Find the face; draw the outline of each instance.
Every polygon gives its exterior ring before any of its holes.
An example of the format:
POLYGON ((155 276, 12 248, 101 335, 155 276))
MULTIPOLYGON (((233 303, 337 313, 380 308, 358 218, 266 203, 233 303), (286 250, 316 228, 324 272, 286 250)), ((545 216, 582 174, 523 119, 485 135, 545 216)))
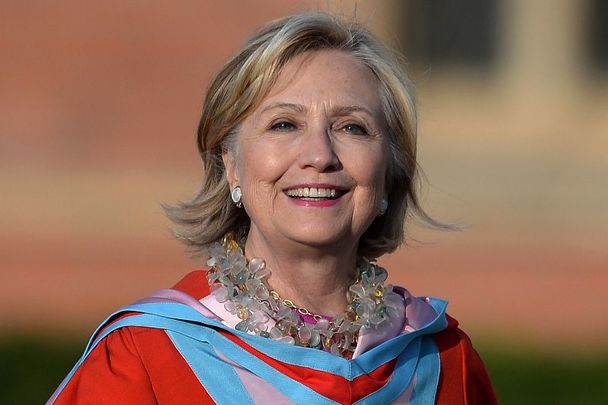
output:
POLYGON ((232 190, 237 184, 242 188, 244 208, 252 221, 248 238, 260 238, 266 242, 278 246, 286 242, 318 247, 356 248, 360 237, 379 213, 379 207, 384 194, 388 149, 378 83, 370 70, 347 52, 323 50, 306 53, 295 58, 285 65, 275 84, 265 99, 240 125, 234 150, 225 152, 223 156, 228 180, 232 190))

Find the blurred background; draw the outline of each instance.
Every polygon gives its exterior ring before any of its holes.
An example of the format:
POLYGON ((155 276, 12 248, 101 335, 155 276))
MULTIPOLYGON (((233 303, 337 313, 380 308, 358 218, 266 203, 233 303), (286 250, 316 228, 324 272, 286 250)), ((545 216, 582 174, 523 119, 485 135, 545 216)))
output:
POLYGON ((490 370, 502 403, 603 403, 608 396, 608 309, 605 292, 608 281, 608 1, 587 0, 236 1, 3 1, 0 5, 0 403, 40 403, 48 397, 78 357, 90 332, 110 312, 159 288, 171 286, 184 274, 199 267, 171 237, 160 204, 190 197, 198 187, 201 171, 195 145, 195 131, 208 80, 259 25, 269 20, 307 10, 324 10, 359 20, 394 47, 403 51, 417 86, 420 112, 419 155, 427 180, 423 189, 424 206, 438 219, 465 225, 463 232, 436 232, 410 225, 411 244, 383 260, 395 282, 418 294, 449 298, 451 313, 472 338, 490 370))

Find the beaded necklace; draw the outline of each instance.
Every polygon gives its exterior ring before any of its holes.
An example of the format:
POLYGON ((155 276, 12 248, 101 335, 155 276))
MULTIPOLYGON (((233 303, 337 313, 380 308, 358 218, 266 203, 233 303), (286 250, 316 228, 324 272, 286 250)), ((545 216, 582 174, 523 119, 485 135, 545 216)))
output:
POLYGON ((349 287, 347 294, 347 308, 345 312, 332 318, 314 314, 304 308, 296 306, 292 301, 283 299, 273 290, 269 288, 266 280, 271 274, 263 259, 254 258, 247 262, 242 249, 231 234, 222 238, 222 243, 213 243, 207 250, 209 268, 207 276, 211 291, 217 301, 223 303, 226 310, 240 319, 235 328, 241 331, 291 344, 324 350, 343 357, 350 358, 355 350, 360 329, 380 327, 391 318, 398 314, 399 308, 391 285, 384 285, 387 275, 386 270, 362 257, 358 258, 356 282, 349 287), (268 322, 271 318, 275 320, 275 325, 268 330, 268 322))

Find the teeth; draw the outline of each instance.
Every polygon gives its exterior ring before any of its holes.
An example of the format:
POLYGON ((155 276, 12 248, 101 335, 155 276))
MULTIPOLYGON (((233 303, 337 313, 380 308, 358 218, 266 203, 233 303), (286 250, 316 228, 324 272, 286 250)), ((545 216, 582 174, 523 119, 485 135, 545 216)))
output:
POLYGON ((303 188, 293 189, 287 190, 287 195, 293 197, 316 198, 335 198, 337 193, 335 189, 325 188, 305 187, 303 188))

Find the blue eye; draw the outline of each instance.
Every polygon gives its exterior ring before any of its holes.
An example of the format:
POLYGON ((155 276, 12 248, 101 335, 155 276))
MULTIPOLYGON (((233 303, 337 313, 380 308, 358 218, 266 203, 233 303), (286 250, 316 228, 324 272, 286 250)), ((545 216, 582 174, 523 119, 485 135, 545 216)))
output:
POLYGON ((358 135, 367 135, 367 133, 366 129, 359 125, 355 124, 348 124, 343 127, 344 131, 351 134, 358 135))
POLYGON ((296 127, 292 123, 284 121, 283 121, 276 123, 271 126, 271 130, 276 131, 281 131, 285 132, 294 130, 296 127))

